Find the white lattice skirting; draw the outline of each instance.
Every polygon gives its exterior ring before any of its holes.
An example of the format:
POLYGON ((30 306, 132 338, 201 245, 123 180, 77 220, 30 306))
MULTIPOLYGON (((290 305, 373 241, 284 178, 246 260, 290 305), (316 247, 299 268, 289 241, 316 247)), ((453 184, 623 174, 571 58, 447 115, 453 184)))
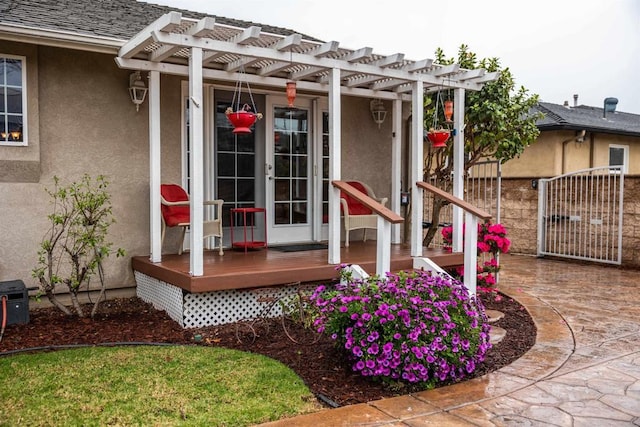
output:
POLYGON ((310 291, 312 286, 296 284, 274 287, 246 290, 229 290, 201 293, 188 293, 175 286, 139 272, 135 270, 134 274, 137 285, 137 295, 144 301, 151 304, 157 309, 166 311, 170 317, 184 328, 193 328, 225 324, 243 320, 251 320, 261 317, 276 317, 282 314, 281 306, 276 302, 295 296, 299 290, 310 291))

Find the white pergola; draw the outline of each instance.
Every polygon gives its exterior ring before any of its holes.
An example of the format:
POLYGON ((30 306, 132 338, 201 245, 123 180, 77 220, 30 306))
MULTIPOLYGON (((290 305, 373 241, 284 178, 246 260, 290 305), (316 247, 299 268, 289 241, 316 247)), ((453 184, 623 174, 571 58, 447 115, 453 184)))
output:
MULTIPOLYGON (((392 100, 392 143, 391 210, 400 213, 401 148, 402 134, 402 102, 412 102, 411 153, 412 206, 423 206, 423 192, 415 184, 423 178, 423 97, 425 92, 452 88, 455 102, 454 123, 454 179, 453 195, 463 200, 463 118, 465 91, 479 91, 483 84, 498 78, 498 73, 486 73, 484 69, 464 70, 457 64, 441 66, 428 59, 415 61, 406 59, 402 53, 386 56, 374 54, 369 47, 354 50, 341 48, 337 41, 319 42, 306 40, 299 34, 281 35, 262 32, 260 27, 241 28, 218 24, 212 16, 197 20, 185 18, 177 12, 171 12, 159 18, 127 42, 119 51, 116 62, 122 68, 149 72, 149 109, 151 262, 161 262, 160 164, 160 74, 188 76, 189 96, 193 108, 189 108, 190 136, 192 151, 190 168, 192 176, 191 194, 190 273, 195 277, 203 274, 203 122, 203 79, 236 83, 242 70, 243 79, 252 84, 284 90, 287 81, 295 79, 299 92, 326 94, 329 102, 329 148, 330 152, 329 181, 341 180, 341 95, 392 100)), ((330 185, 329 202, 329 239, 328 264, 340 264, 340 192, 330 185)), ((412 209, 411 256, 421 257, 423 209, 412 209)), ((461 251, 463 213, 460 208, 454 208, 454 251, 461 251)), ((391 242, 399 243, 399 225, 392 228, 391 242)))

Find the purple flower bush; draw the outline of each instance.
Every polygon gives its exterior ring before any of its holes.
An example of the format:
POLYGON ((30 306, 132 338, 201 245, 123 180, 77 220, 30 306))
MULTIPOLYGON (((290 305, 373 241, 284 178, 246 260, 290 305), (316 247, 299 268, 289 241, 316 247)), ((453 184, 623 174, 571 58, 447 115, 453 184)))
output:
POLYGON ((352 363, 352 369, 364 376, 371 377, 390 383, 403 383, 418 384, 424 388, 431 388, 439 383, 459 380, 472 373, 490 348, 489 335, 490 328, 480 302, 470 297, 467 290, 460 282, 426 272, 404 272, 397 275, 390 274, 384 279, 375 277, 364 280, 345 280, 331 288, 323 286, 318 287, 311 298, 321 314, 315 322, 319 332, 328 333, 345 352, 352 363))

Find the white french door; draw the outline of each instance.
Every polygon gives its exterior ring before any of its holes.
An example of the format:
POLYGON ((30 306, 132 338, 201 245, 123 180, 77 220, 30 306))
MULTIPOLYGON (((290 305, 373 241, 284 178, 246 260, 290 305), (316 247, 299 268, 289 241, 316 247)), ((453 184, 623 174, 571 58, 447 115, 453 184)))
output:
POLYGON ((312 103, 307 99, 296 99, 295 108, 289 108, 285 97, 270 97, 267 104, 265 181, 268 228, 268 240, 270 244, 312 241, 313 237, 314 211, 315 177, 313 173, 313 164, 314 145, 312 103))

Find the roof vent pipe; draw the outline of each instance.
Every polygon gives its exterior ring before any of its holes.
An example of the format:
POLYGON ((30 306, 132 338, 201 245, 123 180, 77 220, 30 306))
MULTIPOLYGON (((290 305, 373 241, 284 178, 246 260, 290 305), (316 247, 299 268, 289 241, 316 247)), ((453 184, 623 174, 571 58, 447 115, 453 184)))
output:
POLYGON ((578 105, 578 99, 579 95, 578 94, 574 94, 573 97, 574 103, 574 107, 577 107, 578 105))
POLYGON ((618 98, 608 97, 604 99, 603 118, 606 118, 607 113, 610 112, 615 112, 618 101, 618 98))

